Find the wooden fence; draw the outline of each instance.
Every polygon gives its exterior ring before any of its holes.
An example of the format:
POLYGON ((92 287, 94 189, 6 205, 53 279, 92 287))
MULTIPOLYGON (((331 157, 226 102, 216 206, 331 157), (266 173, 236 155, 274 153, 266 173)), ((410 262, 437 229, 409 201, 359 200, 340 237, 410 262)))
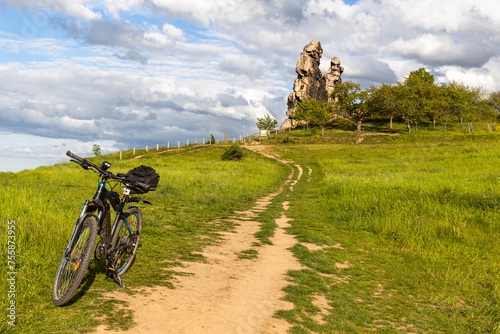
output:
MULTIPOLYGON (((160 144, 156 144, 156 151, 159 152, 161 148, 165 148, 163 151, 174 149, 188 148, 191 145, 219 145, 231 143, 239 142, 244 144, 253 138, 260 136, 257 132, 256 134, 247 135, 246 138, 240 135, 239 139, 233 136, 232 140, 227 138, 227 136, 223 139, 215 139, 215 143, 210 140, 206 141, 205 137, 201 139, 200 143, 198 143, 198 138, 195 138, 194 141, 186 140, 185 144, 184 146, 184 141, 181 146, 181 141, 173 142, 167 142, 165 146, 160 146, 160 144)), ((153 145, 153 149, 148 146, 145 147, 145 152, 148 152, 155 149, 153 145)), ((136 146, 132 150, 133 156, 136 156, 136 146)), ((120 150, 120 159, 121 161, 124 153, 120 150)), ((144 148, 137 148, 137 151, 144 149, 144 148)), ((273 130, 276 134, 279 130, 273 130)))

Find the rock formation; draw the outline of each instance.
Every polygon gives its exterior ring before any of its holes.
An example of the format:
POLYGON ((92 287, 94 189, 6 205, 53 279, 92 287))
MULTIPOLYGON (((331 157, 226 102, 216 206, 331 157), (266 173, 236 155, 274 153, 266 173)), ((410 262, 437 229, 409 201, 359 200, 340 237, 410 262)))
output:
POLYGON ((326 101, 326 81, 325 74, 319 69, 320 61, 323 51, 319 41, 312 41, 310 44, 305 46, 296 66, 296 72, 298 76, 294 83, 294 90, 288 97, 288 107, 287 116, 290 117, 295 110, 297 103, 303 100, 310 98, 321 99, 326 101))
POLYGON ((340 83, 341 79, 340 77, 343 71, 343 67, 340 67, 340 59, 334 56, 331 61, 331 66, 326 77, 319 67, 323 51, 320 41, 313 40, 311 43, 305 46, 296 66, 296 72, 298 76, 294 83, 293 92, 289 94, 287 103, 289 108, 286 113, 288 117, 280 128, 282 130, 295 127, 298 123, 292 118, 298 102, 312 98, 319 100, 327 101, 331 102, 328 95, 334 88, 335 84, 340 83))
POLYGON ((328 98, 328 102, 332 103, 336 100, 329 96, 334 89, 336 85, 342 82, 341 77, 342 72, 343 74, 344 68, 340 66, 340 59, 337 57, 333 57, 331 60, 331 65, 328 71, 326 79, 326 91, 328 98))

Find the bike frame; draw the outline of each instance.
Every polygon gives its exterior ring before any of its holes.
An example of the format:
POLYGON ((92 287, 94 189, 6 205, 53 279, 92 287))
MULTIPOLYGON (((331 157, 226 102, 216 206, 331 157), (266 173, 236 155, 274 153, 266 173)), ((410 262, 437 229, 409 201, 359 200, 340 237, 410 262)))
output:
POLYGON ((98 235, 100 235, 100 240, 97 247, 105 247, 101 255, 105 255, 108 259, 106 265, 108 277, 116 277, 121 286, 125 287, 118 273, 116 273, 114 268, 110 265, 114 252, 118 250, 115 245, 111 245, 112 241, 112 236, 115 232, 116 227, 119 220, 123 219, 130 234, 132 233, 129 223, 123 212, 125 204, 136 203, 141 201, 148 204, 153 204, 146 199, 139 197, 129 197, 130 193, 130 189, 124 188, 124 195, 121 201, 118 193, 106 188, 107 181, 111 178, 104 174, 99 184, 96 192, 92 200, 86 200, 80 215, 76 222, 74 230, 64 254, 64 258, 69 258, 71 249, 73 248, 73 244, 81 230, 81 227, 85 219, 89 216, 93 216, 96 220, 98 224, 98 235), (117 214, 112 225, 110 217, 110 205, 117 214))

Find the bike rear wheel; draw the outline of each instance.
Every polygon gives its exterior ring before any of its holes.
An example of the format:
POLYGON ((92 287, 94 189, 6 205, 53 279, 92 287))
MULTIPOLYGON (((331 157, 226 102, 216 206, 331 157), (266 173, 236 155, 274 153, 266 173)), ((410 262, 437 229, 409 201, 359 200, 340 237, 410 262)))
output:
POLYGON ((117 223, 115 231, 112 238, 112 243, 113 249, 115 249, 112 262, 117 273, 121 276, 126 273, 132 264, 135 258, 141 236, 143 223, 142 214, 139 208, 135 207, 130 207, 124 211, 125 219, 120 219, 117 223))
POLYGON ((52 291, 52 297, 53 303, 57 306, 62 306, 68 303, 78 288, 88 267, 96 241, 97 235, 97 223, 94 217, 88 216, 83 222, 76 233, 75 239, 70 247, 68 252, 65 251, 57 272, 55 278, 52 291))

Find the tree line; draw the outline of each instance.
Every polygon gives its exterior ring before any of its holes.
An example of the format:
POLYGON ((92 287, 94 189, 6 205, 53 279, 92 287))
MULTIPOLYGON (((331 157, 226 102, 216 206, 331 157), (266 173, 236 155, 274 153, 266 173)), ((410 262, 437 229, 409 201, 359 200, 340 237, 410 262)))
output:
POLYGON ((319 126, 324 134, 324 129, 331 120, 337 117, 346 118, 355 124, 357 131, 361 131, 362 122, 369 117, 375 116, 387 118, 391 129, 394 121, 406 124, 407 130, 411 133, 413 125, 416 131, 420 123, 429 121, 434 129, 437 122, 451 122, 456 121, 468 123, 470 128, 472 122, 481 121, 491 121, 493 128, 500 111, 500 91, 487 94, 479 87, 472 87, 460 82, 456 82, 437 84, 433 75, 423 68, 411 72, 407 77, 393 85, 387 84, 362 89, 359 84, 349 81, 345 81, 336 85, 330 97, 333 102, 311 99, 300 101, 292 118, 303 121, 307 124, 319 126))

